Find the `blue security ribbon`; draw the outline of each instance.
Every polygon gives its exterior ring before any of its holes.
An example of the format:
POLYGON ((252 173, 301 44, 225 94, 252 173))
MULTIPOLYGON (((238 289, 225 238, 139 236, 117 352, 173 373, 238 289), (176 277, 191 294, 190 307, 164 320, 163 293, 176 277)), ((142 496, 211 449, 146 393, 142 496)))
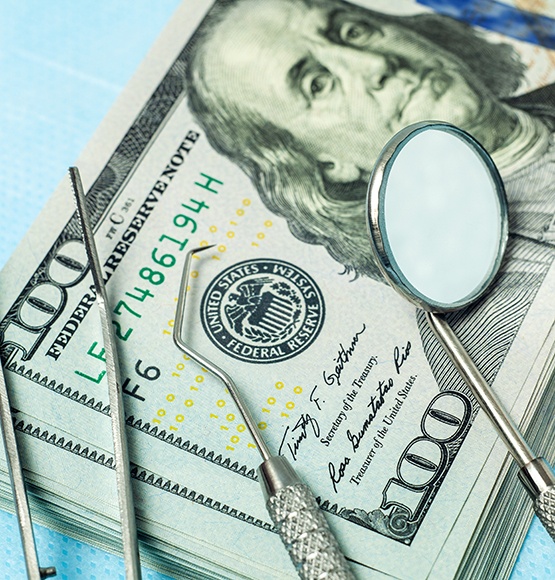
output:
POLYGON ((496 0, 416 0, 420 4, 426 6, 437 12, 467 23, 474 26, 478 26, 524 41, 555 50, 555 19, 539 14, 519 9, 496 0))

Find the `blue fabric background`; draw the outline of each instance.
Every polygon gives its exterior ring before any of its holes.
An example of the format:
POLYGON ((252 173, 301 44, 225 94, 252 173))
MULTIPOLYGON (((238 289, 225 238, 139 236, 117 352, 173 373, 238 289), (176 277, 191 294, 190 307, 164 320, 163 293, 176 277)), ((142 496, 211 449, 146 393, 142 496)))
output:
MULTIPOLYGON (((97 0, 21 0, 4 2, 0 24, 0 184, 0 267, 4 264, 35 218, 49 196, 74 162, 177 6, 179 0, 120 0, 102 3, 97 0)), ((81 579, 97 580, 123 578, 123 563, 120 558, 35 524, 40 561, 42 566, 55 565, 62 580, 81 579)), ((536 519, 533 523, 512 575, 512 579, 545 580, 555 577, 555 546, 536 519)), ((0 511, 0 579, 15 580, 26 578, 17 522, 13 515, 0 511)), ((166 576, 144 569, 144 579, 163 580, 166 576)))

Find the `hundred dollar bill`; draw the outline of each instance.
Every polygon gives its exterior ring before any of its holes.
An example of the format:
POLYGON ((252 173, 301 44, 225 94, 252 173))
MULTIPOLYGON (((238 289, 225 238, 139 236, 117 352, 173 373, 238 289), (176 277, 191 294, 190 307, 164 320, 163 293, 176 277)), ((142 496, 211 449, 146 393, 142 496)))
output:
MULTIPOLYGON (((493 155, 503 175, 510 204, 511 236, 507 257, 493 292, 468 311, 449 316, 462 341, 539 452, 553 459, 553 404, 547 388, 552 369, 555 273, 550 269, 554 254, 553 137, 553 57, 547 37, 516 39, 506 17, 488 20, 489 28, 478 30, 411 1, 349 3, 239 0, 235 2, 185 2, 79 161, 110 298, 122 370, 134 488, 145 561, 175 575, 275 578, 294 577, 294 571, 266 514, 255 473, 261 458, 224 386, 174 348, 171 334, 184 253, 194 246, 216 244, 195 262, 188 299, 187 336, 192 346, 229 372, 240 387, 271 449, 288 457, 314 491, 358 577, 435 578, 507 576, 531 515, 501 443, 415 309, 398 298, 380 277, 370 251, 364 218, 366 185, 378 151, 400 127, 425 119, 445 119, 471 132, 493 155)), ((103 346, 94 292, 68 181, 64 181, 0 276, 1 348, 26 469, 44 518, 51 524, 116 551, 118 529, 103 346)), ((461 20, 474 23, 475 9, 454 14, 461 20)), ((5 466, 0 495, 7 498, 5 466)))

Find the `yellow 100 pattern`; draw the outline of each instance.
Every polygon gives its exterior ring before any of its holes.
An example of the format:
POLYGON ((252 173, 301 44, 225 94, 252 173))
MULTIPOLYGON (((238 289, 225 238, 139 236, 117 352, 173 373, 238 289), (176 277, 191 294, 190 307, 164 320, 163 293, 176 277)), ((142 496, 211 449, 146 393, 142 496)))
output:
MULTIPOLYGON (((180 379, 172 390, 166 394, 164 404, 156 412, 156 416, 151 420, 152 424, 165 426, 169 431, 179 431, 182 425, 192 418, 191 412, 206 412, 215 428, 220 430, 226 441, 226 450, 233 451, 240 443, 250 449, 257 449, 249 435, 246 427, 227 390, 222 385, 220 394, 213 385, 207 390, 204 385, 205 376, 208 371, 192 362, 188 370, 194 367, 201 370, 191 379, 191 373, 184 373, 190 359, 186 355, 182 355, 170 377, 180 379), (202 408, 202 411, 194 409, 195 403, 202 408), (183 383, 183 379, 188 379, 188 387, 183 383)), ((280 381, 274 384, 273 389, 254 417, 260 419, 257 424, 259 430, 264 431, 273 425, 280 426, 288 419, 296 404, 296 398, 303 393, 303 388, 298 385, 291 387, 280 381)))

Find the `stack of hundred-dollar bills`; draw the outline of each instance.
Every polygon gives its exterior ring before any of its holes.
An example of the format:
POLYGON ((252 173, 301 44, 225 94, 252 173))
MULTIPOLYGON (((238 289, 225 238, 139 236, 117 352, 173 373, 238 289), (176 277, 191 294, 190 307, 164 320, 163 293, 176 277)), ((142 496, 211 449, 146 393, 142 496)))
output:
MULTIPOLYGON (((503 177, 509 202, 510 234, 507 256, 491 294, 448 320, 537 453, 553 461, 555 454, 554 340, 555 244, 555 11, 531 12, 533 3, 372 0, 355 4, 332 0, 185 0, 77 163, 81 171, 110 300, 121 365, 134 493, 142 562, 178 578, 295 578, 295 571, 269 519, 255 474, 261 458, 225 386, 177 350, 172 339, 177 294, 186 252, 195 247, 216 244, 194 260, 185 324, 189 344, 227 371, 238 385, 272 451, 286 456, 314 492, 358 578, 507 578, 532 518, 532 508, 505 447, 429 331, 421 312, 400 298, 381 277, 371 255, 365 217, 366 185, 379 151, 396 131, 413 122, 439 118, 469 131, 490 151, 503 177)), ((99 314, 69 183, 65 179, 0 275, 1 351, 35 520, 118 554, 121 547, 103 345, 99 314)), ((0 464, 0 505, 9 509, 12 501, 6 464, 0 464)))

